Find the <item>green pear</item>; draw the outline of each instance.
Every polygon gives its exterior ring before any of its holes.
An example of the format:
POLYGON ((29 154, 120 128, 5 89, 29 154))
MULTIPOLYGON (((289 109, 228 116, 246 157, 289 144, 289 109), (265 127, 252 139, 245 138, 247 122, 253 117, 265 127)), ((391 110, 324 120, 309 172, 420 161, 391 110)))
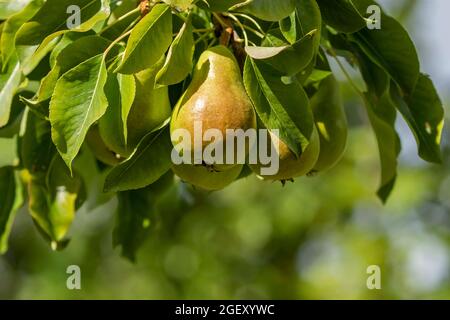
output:
POLYGON ((348 133, 346 116, 343 108, 338 84, 334 76, 329 76, 320 83, 319 88, 311 100, 311 105, 313 112, 316 126, 318 130, 320 138, 320 144, 321 148, 319 158, 313 170, 315 172, 322 172, 331 168, 341 159, 346 147, 348 133))
MULTIPOLYGON (((270 139, 268 139, 268 144, 273 144, 274 148, 277 152, 279 161, 279 171, 274 175, 261 175, 261 168, 265 166, 259 164, 251 164, 250 167, 255 173, 266 180, 281 181, 285 181, 308 174, 314 167, 318 159, 320 151, 320 139, 316 128, 314 127, 309 144, 299 157, 294 154, 284 142, 279 139, 276 135, 269 131, 270 139)), ((271 146, 269 145, 267 150, 271 150, 271 146)))
POLYGON ((121 160, 117 153, 113 151, 106 145, 101 136, 97 125, 92 127, 91 127, 86 136, 86 141, 87 145, 96 158, 98 160, 107 165, 114 166, 120 163, 121 160))
POLYGON ((193 165, 184 164, 173 166, 172 170, 182 181, 190 184, 200 189, 207 191, 213 191, 220 190, 226 187, 236 180, 239 177, 244 166, 242 165, 238 165, 228 170, 224 171, 213 171, 206 167, 201 165, 193 165))
POLYGON ((109 116, 108 112, 114 112, 120 114, 121 110, 108 110, 104 117, 100 121, 100 132, 105 143, 110 149, 126 158, 132 153, 142 138, 160 125, 171 116, 171 108, 167 86, 155 88, 155 79, 157 74, 164 64, 163 58, 152 67, 135 74, 135 98, 128 114, 127 123, 127 140, 126 145, 117 138, 117 132, 122 132, 121 124, 110 120, 114 115, 109 116))
MULTIPOLYGON (((237 165, 237 161, 225 164, 225 147, 229 142, 236 142, 236 139, 227 140, 227 129, 236 130, 242 129, 244 132, 250 129, 256 129, 256 115, 251 102, 244 87, 240 69, 236 60, 230 50, 223 46, 218 46, 207 50, 201 55, 195 69, 192 81, 186 91, 177 104, 172 115, 171 126, 171 135, 173 144, 179 148, 181 143, 183 151, 191 154, 191 163, 194 163, 192 155, 196 153, 202 154, 211 141, 205 141, 203 134, 212 128, 222 136, 214 140, 214 144, 222 144, 224 157, 215 163, 206 163, 215 171, 222 171, 227 170, 237 165), (183 128, 190 136, 190 140, 180 142, 174 132, 183 128), (200 141, 195 145, 194 140, 196 135, 200 137, 200 141), (195 132, 195 128, 199 129, 200 125, 201 132, 195 132)), ((235 155, 239 153, 247 155, 251 147, 247 140, 244 146, 245 150, 237 150, 235 143, 235 155)))

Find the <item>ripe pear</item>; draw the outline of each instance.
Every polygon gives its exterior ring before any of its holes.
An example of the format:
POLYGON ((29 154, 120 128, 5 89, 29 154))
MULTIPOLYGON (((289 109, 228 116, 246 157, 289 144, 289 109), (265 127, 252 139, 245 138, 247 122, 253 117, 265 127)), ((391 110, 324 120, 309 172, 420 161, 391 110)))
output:
POLYGON ((201 189, 207 191, 213 191, 220 190, 226 187, 236 180, 239 177, 244 166, 242 165, 238 165, 228 170, 224 171, 213 171, 206 167, 201 165, 194 165, 182 164, 173 166, 172 171, 183 181, 201 189))
POLYGON ((318 161, 314 167, 313 172, 322 172, 331 168, 341 159, 346 147, 348 133, 346 116, 343 108, 338 84, 335 78, 331 75, 322 81, 317 92, 311 99, 311 105, 313 112, 316 126, 319 132, 321 149, 318 161))
MULTIPOLYGON (((162 59, 153 66, 134 75, 136 88, 134 101, 128 114, 127 123, 127 138, 126 147, 117 139, 115 134, 108 134, 108 130, 121 132, 123 129, 112 121, 110 122, 107 114, 100 121, 100 132, 105 143, 109 148, 122 156, 126 158, 132 153, 142 138, 160 125, 171 116, 171 108, 167 86, 155 88, 155 79, 157 74, 164 64, 164 59, 162 59)), ((114 112, 118 112, 115 110, 108 110, 114 112)))
MULTIPOLYGON (((194 124, 200 124, 203 135, 207 130, 214 129, 223 136, 213 143, 222 143, 224 147, 224 156, 226 152, 227 138, 226 129, 236 130, 241 129, 245 132, 249 129, 256 129, 256 115, 252 103, 245 90, 239 66, 231 51, 223 46, 217 46, 202 53, 194 71, 193 79, 186 91, 177 104, 172 115, 171 126, 172 143, 179 148, 182 144, 183 152, 191 152, 191 161, 194 152, 202 153, 212 141, 204 141, 203 136, 200 143, 194 144, 194 137, 200 133, 194 131, 194 124), (190 141, 184 141, 180 143, 174 133, 177 129, 183 129, 190 133, 190 141)), ((215 163, 207 163, 214 170, 222 171, 227 170, 237 165, 236 161, 225 164, 225 157, 215 163)), ((235 150, 235 155, 239 153, 247 155, 251 147, 247 140, 244 150, 235 150)))
MULTIPOLYGON (((278 145, 279 171, 274 175, 261 175, 261 168, 266 166, 259 164, 251 164, 250 167, 255 173, 266 180, 281 181, 285 181, 308 174, 314 167, 318 159, 320 151, 320 139, 316 128, 314 127, 309 144, 299 157, 296 157, 295 155, 284 142, 279 139, 276 135, 269 131, 270 139, 268 139, 268 144, 273 144, 274 148, 278 145)), ((271 146, 269 145, 267 150, 271 150, 271 146)))

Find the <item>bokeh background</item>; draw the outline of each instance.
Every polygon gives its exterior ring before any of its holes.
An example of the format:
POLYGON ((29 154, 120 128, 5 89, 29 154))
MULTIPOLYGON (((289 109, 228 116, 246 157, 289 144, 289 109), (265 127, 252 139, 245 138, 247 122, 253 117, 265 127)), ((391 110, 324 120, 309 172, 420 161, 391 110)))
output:
MULTIPOLYGON (((375 138, 369 129, 360 99, 342 82, 346 109, 352 128, 345 158, 338 166, 323 176, 301 179, 284 187, 276 183, 263 183, 253 177, 239 181, 223 191, 210 194, 193 193, 183 186, 172 188, 153 213, 150 235, 141 249, 134 264, 120 256, 120 250, 111 246, 117 201, 113 199, 92 212, 82 207, 71 231, 71 242, 63 252, 53 252, 36 231, 26 211, 20 212, 14 226, 8 254, 0 258, 0 298, 9 299, 335 299, 450 299, 450 132, 445 130, 443 140, 445 166, 428 165, 418 159, 414 140, 403 121, 397 121, 403 144, 398 183, 388 203, 384 207, 375 196, 378 183, 379 164, 375 138), (66 287, 66 268, 70 265, 80 265, 82 276, 82 290, 69 291, 66 287), (380 265, 382 290, 368 290, 366 286, 368 265, 380 265)), ((383 0, 386 10, 403 21, 417 44, 423 71, 431 75, 444 101, 450 101, 450 66, 448 62, 450 21, 450 0, 383 0)))

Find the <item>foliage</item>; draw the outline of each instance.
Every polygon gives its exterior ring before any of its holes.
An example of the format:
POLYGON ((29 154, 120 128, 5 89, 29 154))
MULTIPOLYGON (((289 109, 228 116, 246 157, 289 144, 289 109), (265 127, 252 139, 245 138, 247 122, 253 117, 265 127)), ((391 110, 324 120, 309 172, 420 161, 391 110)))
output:
POLYGON ((0 136, 5 137, 17 151, 16 157, 0 168, 0 249, 5 252, 8 235, 16 212, 26 197, 30 214, 38 229, 55 250, 68 244, 68 232, 77 210, 84 204, 92 209, 115 195, 120 201, 114 244, 122 247, 124 255, 133 259, 143 237, 154 206, 165 194, 158 184, 175 184, 171 171, 168 119, 162 119, 140 137, 139 143, 129 143, 129 135, 135 124, 129 119, 130 109, 136 99, 139 77, 148 70, 160 66, 152 85, 148 89, 156 100, 166 91, 173 108, 189 84, 193 67, 203 51, 218 43, 228 46, 234 53, 242 69, 242 77, 262 127, 281 130, 280 138, 298 158, 308 146, 315 120, 310 104, 333 72, 327 60, 336 61, 346 74, 344 60, 361 73, 365 87, 363 91, 354 85, 365 105, 365 110, 378 142, 381 169, 378 196, 386 202, 395 184, 401 143, 395 128, 396 116, 402 115, 417 140, 419 157, 434 164, 441 161, 440 142, 444 116, 442 104, 430 78, 422 73, 414 44, 401 24, 382 11, 380 30, 366 27, 373 22, 366 8, 377 3, 371 0, 264 0, 244 1, 184 0, 142 1, 136 9, 136 0, 38 0, 22 1, 10 0, 0 7, 1 30, 0 47, 0 136), (67 26, 68 5, 79 5, 81 23, 75 30, 67 26), (111 141, 121 145, 122 153, 111 145, 111 141))

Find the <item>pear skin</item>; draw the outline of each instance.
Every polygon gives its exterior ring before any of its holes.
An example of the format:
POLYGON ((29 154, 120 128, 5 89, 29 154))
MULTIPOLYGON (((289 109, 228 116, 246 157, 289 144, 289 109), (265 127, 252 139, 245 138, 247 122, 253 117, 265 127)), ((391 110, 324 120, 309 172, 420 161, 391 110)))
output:
MULTIPOLYGON (((280 181, 284 181, 307 175, 314 167, 318 159, 320 151, 320 139, 316 128, 314 128, 310 140, 309 144, 299 157, 296 157, 295 155, 284 142, 280 140, 277 136, 270 132, 270 139, 267 141, 275 146, 278 144, 279 169, 276 175, 269 175, 265 176, 261 175, 261 168, 264 167, 260 164, 253 164, 249 166, 256 174, 267 180, 280 181)), ((270 151, 270 145, 268 149, 270 151)))
POLYGON ((213 191, 220 190, 226 187, 235 181, 239 177, 244 166, 242 165, 238 165, 226 171, 212 171, 208 168, 204 166, 200 165, 193 165, 184 164, 173 166, 172 170, 183 182, 188 183, 200 189, 207 191, 213 191))
MULTIPOLYGON (((227 144, 226 129, 234 130, 241 129, 245 131, 249 129, 256 129, 256 115, 252 104, 245 90, 240 69, 236 60, 230 50, 223 46, 218 46, 205 51, 200 57, 191 83, 173 111, 171 123, 171 133, 178 129, 185 129, 190 133, 191 141, 184 141, 183 150, 193 152, 203 152, 205 148, 212 141, 205 141, 194 147, 194 123, 201 124, 203 133, 210 129, 214 129, 221 132, 223 139, 213 142, 227 144)), ((220 170, 227 170, 237 164, 213 164, 214 168, 220 170)), ((244 150, 237 151, 247 154, 251 146, 247 143, 244 150)), ((174 145, 179 144, 172 135, 174 145)))
MULTIPOLYGON (((105 118, 108 123, 102 123, 102 118, 100 121, 100 132, 105 143, 110 149, 126 158, 132 153, 142 138, 160 125, 171 116, 171 108, 167 86, 155 88, 155 79, 157 74, 163 65, 165 59, 161 59, 152 67, 135 74, 136 93, 135 98, 128 115, 127 122, 127 128, 128 134, 126 146, 119 142, 114 135, 104 134, 108 132, 101 127, 111 125, 111 121, 105 118)), ((117 128, 109 128, 109 130, 123 130, 116 125, 117 128)))

